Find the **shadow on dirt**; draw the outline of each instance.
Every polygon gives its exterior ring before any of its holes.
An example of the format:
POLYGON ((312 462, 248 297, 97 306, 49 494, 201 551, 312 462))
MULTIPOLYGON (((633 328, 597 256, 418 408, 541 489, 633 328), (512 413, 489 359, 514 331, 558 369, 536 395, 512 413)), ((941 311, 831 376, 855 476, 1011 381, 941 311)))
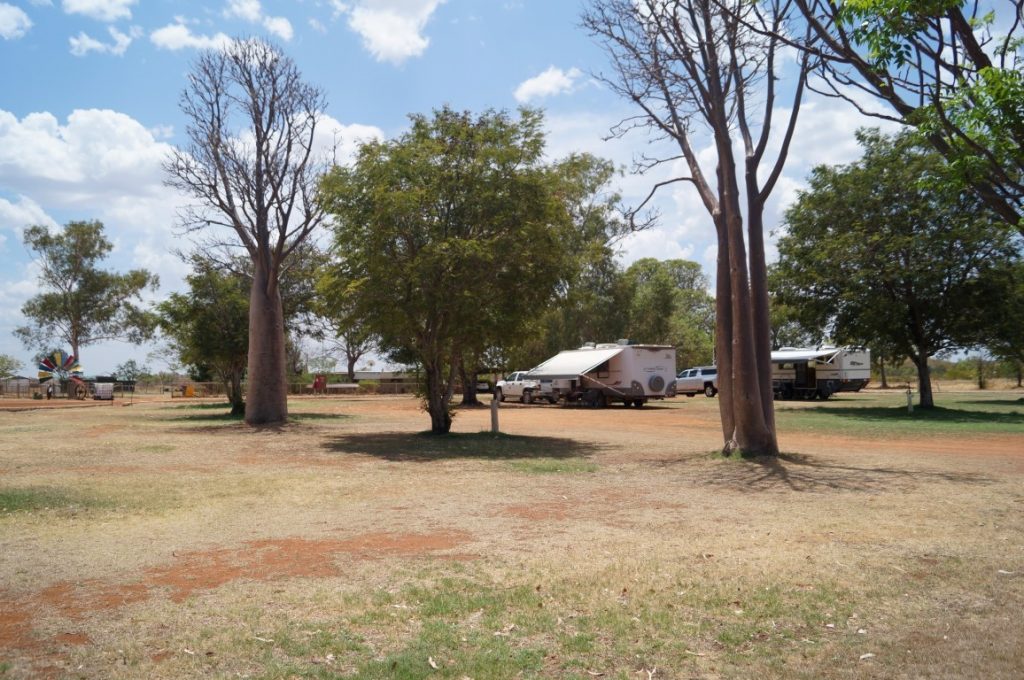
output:
MULTIPOLYGON (((237 422, 242 422, 245 417, 241 414, 234 414, 222 411, 218 412, 213 412, 173 415, 163 419, 173 422, 222 422, 226 423, 237 422)), ((308 413, 297 412, 288 414, 289 423, 298 423, 317 420, 339 420, 352 419, 351 415, 331 413, 318 413, 314 412, 308 413)), ((228 408, 221 405, 221 409, 228 408)))
POLYGON ((374 433, 346 435, 328 440, 324 446, 328 451, 344 454, 362 454, 396 462, 430 462, 442 460, 462 459, 509 460, 539 458, 554 458, 561 459, 589 457, 599 452, 601 448, 593 444, 555 437, 538 437, 488 433, 450 433, 446 435, 435 435, 428 432, 418 433, 374 433))
MULTIPOLYGON (((1024 414, 1016 412, 999 412, 968 410, 937 407, 930 409, 921 409, 915 406, 913 413, 908 413, 905 407, 846 407, 824 406, 805 409, 807 413, 848 418, 874 423, 885 422, 891 423, 906 422, 920 423, 925 422, 956 424, 984 424, 1015 425, 1024 424, 1024 414)), ((1013 402, 979 401, 978 405, 1024 405, 1013 402)))
POLYGON ((994 482, 991 478, 979 474, 921 470, 864 465, 845 465, 818 459, 804 454, 784 453, 776 457, 762 457, 738 460, 720 460, 710 471, 710 475, 702 483, 712 486, 724 487, 739 491, 759 491, 812 492, 833 491, 876 492, 913 489, 925 483, 988 484, 994 482))

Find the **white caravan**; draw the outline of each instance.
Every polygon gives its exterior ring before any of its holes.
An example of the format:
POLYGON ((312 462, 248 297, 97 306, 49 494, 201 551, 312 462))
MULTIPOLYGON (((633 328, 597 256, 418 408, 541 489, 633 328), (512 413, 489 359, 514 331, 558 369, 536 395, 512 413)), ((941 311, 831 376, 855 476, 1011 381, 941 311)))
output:
POLYGON ((826 347, 807 349, 786 347, 771 353, 773 390, 777 398, 787 399, 796 398, 816 398, 826 399, 835 393, 845 391, 858 391, 870 381, 870 350, 863 348, 844 348, 826 347))
POLYGON ((540 383, 540 397, 565 402, 580 402, 593 406, 604 406, 616 402, 641 407, 650 399, 663 399, 666 395, 666 389, 675 376, 675 347, 663 345, 631 345, 624 339, 616 343, 596 344, 589 343, 578 349, 563 351, 528 372, 528 377, 540 383))

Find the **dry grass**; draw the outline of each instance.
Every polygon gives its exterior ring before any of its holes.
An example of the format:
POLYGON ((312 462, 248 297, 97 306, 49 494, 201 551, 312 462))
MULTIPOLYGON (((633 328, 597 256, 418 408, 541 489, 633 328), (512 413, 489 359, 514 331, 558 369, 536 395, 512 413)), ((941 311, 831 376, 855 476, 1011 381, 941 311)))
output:
POLYGON ((0 677, 176 678, 203 675, 218 677, 514 678, 852 677, 1016 678, 1024 669, 1024 407, 1017 392, 937 396, 951 417, 910 421, 896 416, 900 393, 780 406, 780 442, 787 453, 776 461, 730 461, 711 454, 718 444, 717 400, 682 398, 644 409, 570 410, 544 406, 502 408, 503 436, 480 433, 490 422, 486 408, 459 412, 453 438, 419 435, 428 422, 412 399, 380 397, 295 400, 296 422, 278 430, 252 431, 215 408, 156 402, 109 408, 0 413, 0 507, 0 598, 0 677))

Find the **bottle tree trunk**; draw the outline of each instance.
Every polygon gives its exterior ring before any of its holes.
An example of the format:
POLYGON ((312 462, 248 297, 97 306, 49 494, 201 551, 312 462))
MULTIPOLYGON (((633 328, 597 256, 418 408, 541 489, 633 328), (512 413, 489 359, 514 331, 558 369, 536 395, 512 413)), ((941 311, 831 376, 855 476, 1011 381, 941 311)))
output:
POLYGON ((760 338, 756 330, 752 308, 753 304, 738 187, 730 139, 719 139, 719 193, 728 250, 731 328, 731 375, 719 376, 720 385, 725 380, 731 380, 731 397, 734 428, 732 435, 726 439, 723 452, 727 454, 736 451, 745 456, 778 455, 778 449, 772 425, 766 418, 766 410, 773 406, 763 404, 761 368, 758 364, 758 342, 769 342, 768 337, 760 338))
POLYGON ((282 303, 276 275, 261 257, 256 259, 250 299, 248 370, 248 385, 245 412, 245 422, 251 425, 281 424, 287 421, 287 370, 286 345, 282 303))

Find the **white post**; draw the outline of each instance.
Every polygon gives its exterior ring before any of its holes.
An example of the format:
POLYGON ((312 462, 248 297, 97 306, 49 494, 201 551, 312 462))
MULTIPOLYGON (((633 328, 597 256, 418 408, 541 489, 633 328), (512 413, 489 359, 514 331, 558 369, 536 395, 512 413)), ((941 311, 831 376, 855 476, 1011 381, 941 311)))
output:
POLYGON ((491 410, 491 433, 499 433, 499 422, 498 411, 500 403, 500 399, 495 394, 492 399, 490 410, 491 410))

